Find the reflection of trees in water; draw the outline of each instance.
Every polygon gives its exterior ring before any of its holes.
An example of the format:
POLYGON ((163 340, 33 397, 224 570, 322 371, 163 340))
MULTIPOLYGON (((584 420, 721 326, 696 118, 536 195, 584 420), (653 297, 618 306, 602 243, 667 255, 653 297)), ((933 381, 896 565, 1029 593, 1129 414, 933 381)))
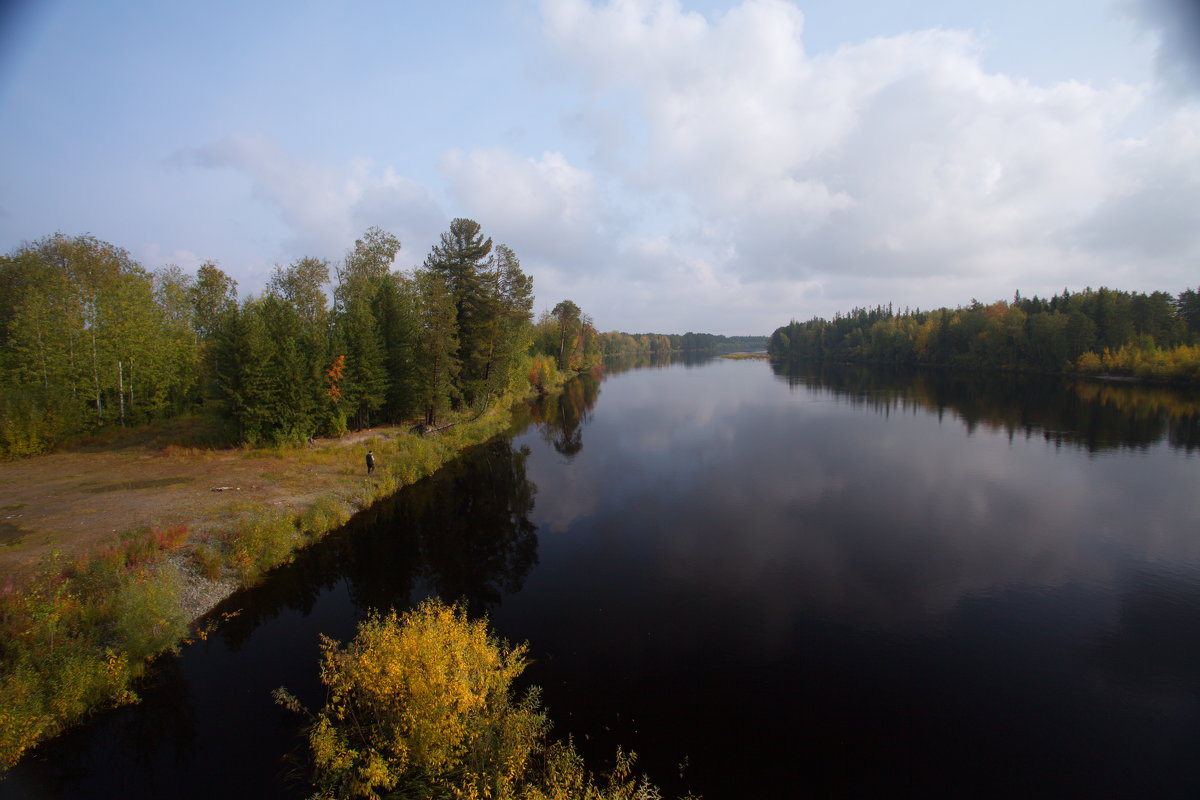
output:
POLYGON ((679 363, 687 367, 695 367, 706 363, 717 357, 712 353, 684 352, 674 351, 665 353, 655 352, 645 352, 606 356, 603 363, 605 373, 610 376, 636 369, 655 368, 665 368, 679 363))
POLYGON ((262 583, 232 598, 218 610, 240 609, 240 615, 222 624, 219 632, 232 649, 237 649, 263 622, 290 608, 309 615, 321 595, 344 580, 354 605, 360 609, 410 606, 414 584, 421 582, 449 601, 465 600, 473 612, 500 603, 503 593, 518 591, 538 558, 536 528, 529 520, 537 488, 526 477, 527 450, 514 451, 508 438, 499 437, 466 452, 433 475, 356 515, 345 527, 300 554, 294 563, 273 572, 262 583))
POLYGON ((1090 452, 1121 448, 1145 448, 1166 438, 1170 446, 1192 452, 1200 448, 1200 393, 1193 389, 1088 381, 1073 381, 1045 376, 917 370, 837 364, 803 364, 772 362, 775 373, 792 385, 827 391, 852 404, 865 406, 883 414, 920 408, 936 410, 940 416, 947 411, 964 422, 970 432, 979 426, 1013 435, 1040 433, 1047 441, 1084 447, 1090 452))
POLYGON ((531 415, 543 439, 559 453, 571 459, 583 449, 582 431, 600 394, 600 379, 594 374, 586 374, 568 382, 558 394, 540 399, 532 408, 531 415))
POLYGON ((128 770, 151 771, 164 756, 179 764, 186 763, 192 755, 195 739, 194 710, 187 701, 188 687, 177 658, 168 654, 155 660, 146 679, 137 687, 141 700, 136 704, 108 711, 95 717, 87 724, 39 745, 36 761, 29 759, 16 767, 21 781, 33 789, 30 796, 66 797, 75 795, 81 787, 91 787, 104 795, 118 796, 128 770), (108 764, 108 772, 97 775, 97 764, 108 764))
POLYGON ((438 472, 433 478, 412 487, 404 503, 397 506, 396 525, 416 536, 421 548, 420 573, 447 600, 465 599, 472 611, 500 603, 503 593, 518 592, 537 559, 537 530, 528 517, 534 506, 535 486, 526 477, 525 464, 530 450, 513 451, 510 440, 499 438, 478 447, 469 458, 460 458, 438 472))

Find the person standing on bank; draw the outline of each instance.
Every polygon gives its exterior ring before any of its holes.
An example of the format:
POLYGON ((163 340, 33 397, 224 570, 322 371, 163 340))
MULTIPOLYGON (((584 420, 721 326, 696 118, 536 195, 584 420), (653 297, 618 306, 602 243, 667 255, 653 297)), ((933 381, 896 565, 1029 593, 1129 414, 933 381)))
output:
POLYGON ((375 467, 375 462, 372 449, 367 451, 366 458, 367 474, 370 475, 373 471, 375 467))

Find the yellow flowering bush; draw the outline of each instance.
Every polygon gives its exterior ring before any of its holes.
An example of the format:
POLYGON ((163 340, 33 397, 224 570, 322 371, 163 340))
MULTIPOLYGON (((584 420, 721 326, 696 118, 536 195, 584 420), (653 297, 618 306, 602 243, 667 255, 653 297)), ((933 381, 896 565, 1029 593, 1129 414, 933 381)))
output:
POLYGON ((320 675, 328 691, 327 703, 309 730, 318 796, 376 798, 386 794, 455 798, 501 798, 515 796, 515 789, 524 777, 548 727, 534 690, 518 701, 513 698, 511 684, 526 666, 526 646, 512 647, 488 634, 486 622, 469 620, 462 609, 428 601, 400 617, 394 612, 370 615, 360 626, 355 639, 345 648, 325 638, 320 675))
MULTIPOLYGON (((547 743, 548 722, 535 688, 516 701, 511 684, 526 667, 526 645, 513 646, 489 634, 485 620, 469 620, 463 609, 428 600, 404 615, 374 613, 361 623, 354 639, 346 647, 326 637, 322 643, 321 678, 327 689, 327 702, 308 728, 316 798, 405 798, 465 800, 662 800, 659 791, 647 778, 634 775, 635 754, 618 749, 612 770, 598 779, 589 771, 571 741, 547 743)), ((294 711, 306 712, 295 697, 282 688, 275 691, 276 701, 294 711)))

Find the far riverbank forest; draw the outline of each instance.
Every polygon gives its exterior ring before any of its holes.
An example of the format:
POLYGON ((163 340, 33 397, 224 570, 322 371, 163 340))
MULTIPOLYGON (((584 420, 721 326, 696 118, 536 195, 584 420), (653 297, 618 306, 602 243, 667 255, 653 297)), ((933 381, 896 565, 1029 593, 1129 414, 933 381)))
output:
POLYGON ((891 307, 859 308, 830 320, 816 318, 802 323, 794 321, 773 331, 768 350, 777 358, 993 369, 1110 376, 1200 384, 1200 293, 1189 289, 1176 296, 1160 291, 1147 294, 1102 288, 1058 295, 1047 299, 1015 295, 1012 302, 999 301, 986 306, 975 300, 966 308, 895 312, 891 307))
POLYGON ((408 273, 391 268, 402 244, 380 228, 369 228, 338 264, 309 256, 275 269, 262 293, 239 299, 236 281, 210 261, 191 275, 172 265, 149 272, 120 247, 89 236, 51 235, 0 258, 0 457, 30 456, 101 428, 136 425, 198 411, 210 412, 227 425, 209 444, 279 445, 379 425, 420 421, 433 428, 446 412, 479 409, 506 394, 520 395, 555 383, 558 372, 590 369, 607 354, 732 349, 740 341, 706 334, 667 335, 598 333, 590 316, 569 299, 533 320, 533 283, 510 248, 485 237, 476 221, 456 218, 418 268, 408 273))

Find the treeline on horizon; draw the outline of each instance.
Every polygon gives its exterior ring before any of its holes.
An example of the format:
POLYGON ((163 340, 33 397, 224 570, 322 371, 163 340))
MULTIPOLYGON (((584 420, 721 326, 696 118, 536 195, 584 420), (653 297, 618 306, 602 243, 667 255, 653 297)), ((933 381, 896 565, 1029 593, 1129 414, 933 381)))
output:
POLYGON ((105 426, 138 424, 208 409, 229 423, 234 440, 254 444, 279 444, 381 424, 421 420, 433 426, 448 412, 484 408, 490 399, 547 385, 563 370, 582 370, 599 361, 602 348, 591 319, 570 299, 532 320, 533 284, 510 247, 494 244, 473 220, 455 219, 420 267, 410 272, 391 269, 401 242, 378 227, 367 230, 339 264, 311 257, 275 268, 263 293, 238 300, 237 282, 210 261, 190 275, 173 265, 149 272, 121 248, 90 236, 51 235, 0 258, 0 456, 20 456, 46 451, 65 440, 105 426))
POLYGON ((780 327, 770 337, 768 352, 778 358, 949 367, 980 368, 1125 377, 1193 383, 1200 382, 1200 293, 1189 289, 1176 296, 1159 291, 1148 294, 1101 288, 1043 298, 1022 298, 1018 292, 1011 302, 998 301, 987 306, 975 300, 965 308, 894 312, 892 307, 859 308, 830 320, 817 318, 780 327))
POLYGON ((703 333, 667 334, 646 333, 634 334, 614 331, 601 334, 602 350, 605 356, 640 354, 693 353, 723 353, 765 349, 768 341, 766 336, 729 336, 703 333))

